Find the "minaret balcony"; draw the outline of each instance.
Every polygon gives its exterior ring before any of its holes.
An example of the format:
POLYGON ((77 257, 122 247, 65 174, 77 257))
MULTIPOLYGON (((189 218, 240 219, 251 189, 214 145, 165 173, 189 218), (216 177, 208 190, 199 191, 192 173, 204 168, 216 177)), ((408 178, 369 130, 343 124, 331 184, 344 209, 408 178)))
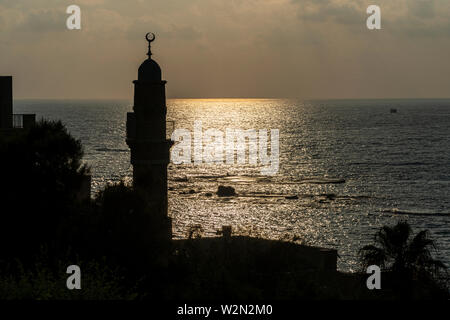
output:
MULTIPOLYGON (((128 112, 127 114, 126 131, 126 137, 127 143, 130 142, 134 141, 137 139, 136 130, 137 132, 136 121, 136 116, 134 112, 128 112)), ((173 132, 175 128, 175 121, 169 120, 167 121, 166 122, 166 139, 170 141, 173 132)))

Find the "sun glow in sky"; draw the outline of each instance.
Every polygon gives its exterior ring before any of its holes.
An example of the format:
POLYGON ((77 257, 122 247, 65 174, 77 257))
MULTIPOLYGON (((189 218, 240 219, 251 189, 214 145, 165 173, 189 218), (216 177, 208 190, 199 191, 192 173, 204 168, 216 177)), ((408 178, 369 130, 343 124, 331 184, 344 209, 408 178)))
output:
POLYGON ((154 58, 162 67, 164 79, 168 81, 167 90, 168 97, 280 97, 319 98, 415 98, 450 97, 450 2, 446 0, 378 0, 382 15, 382 30, 370 30, 366 28, 367 8, 374 1, 328 0, 271 0, 267 1, 177 0, 152 1, 136 0, 35 0, 0 0, 0 74, 14 76, 14 93, 16 98, 131 98, 132 94, 132 80, 136 79, 138 66, 146 57, 145 32, 155 32, 157 38, 153 45, 154 58), (66 30, 66 7, 72 4, 80 5, 82 14, 82 30, 66 30))

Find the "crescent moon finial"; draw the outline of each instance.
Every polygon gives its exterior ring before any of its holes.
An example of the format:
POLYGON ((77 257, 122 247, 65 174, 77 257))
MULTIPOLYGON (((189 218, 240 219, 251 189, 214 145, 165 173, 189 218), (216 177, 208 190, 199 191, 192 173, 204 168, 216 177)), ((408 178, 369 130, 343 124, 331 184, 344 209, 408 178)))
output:
POLYGON ((155 34, 150 32, 146 34, 146 40, 149 42, 151 42, 155 40, 155 34), (152 36, 152 37, 150 40, 148 36, 151 34, 152 36))
POLYGON ((152 52, 151 51, 151 41, 152 43, 155 39, 155 34, 150 32, 148 33, 147 33, 145 37, 148 42, 148 51, 147 56, 148 54, 149 59, 151 59, 152 52), (152 37, 150 40, 149 36, 151 33, 152 37))

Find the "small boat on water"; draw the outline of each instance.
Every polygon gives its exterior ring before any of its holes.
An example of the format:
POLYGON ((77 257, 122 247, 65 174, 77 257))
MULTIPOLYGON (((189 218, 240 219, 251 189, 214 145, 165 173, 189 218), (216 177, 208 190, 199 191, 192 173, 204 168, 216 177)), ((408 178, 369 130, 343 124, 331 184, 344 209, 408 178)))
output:
POLYGON ((393 108, 391 108, 390 111, 390 113, 397 113, 397 109, 393 108))

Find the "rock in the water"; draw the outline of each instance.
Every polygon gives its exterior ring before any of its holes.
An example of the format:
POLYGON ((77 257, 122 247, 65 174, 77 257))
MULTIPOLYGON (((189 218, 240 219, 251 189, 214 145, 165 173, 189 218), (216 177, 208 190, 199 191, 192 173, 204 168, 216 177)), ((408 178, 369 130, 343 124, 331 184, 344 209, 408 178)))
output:
POLYGON ((336 194, 328 194, 326 195, 327 199, 331 200, 335 200, 336 198, 336 194))
POLYGON ((296 195, 292 195, 288 196, 285 196, 285 199, 298 199, 298 196, 296 195))
POLYGON ((230 186, 219 186, 218 188, 217 195, 221 197, 236 196, 236 193, 234 188, 230 186))
POLYGON ((206 193, 205 194, 206 197, 211 197, 212 195, 212 193, 208 192, 206 193))

